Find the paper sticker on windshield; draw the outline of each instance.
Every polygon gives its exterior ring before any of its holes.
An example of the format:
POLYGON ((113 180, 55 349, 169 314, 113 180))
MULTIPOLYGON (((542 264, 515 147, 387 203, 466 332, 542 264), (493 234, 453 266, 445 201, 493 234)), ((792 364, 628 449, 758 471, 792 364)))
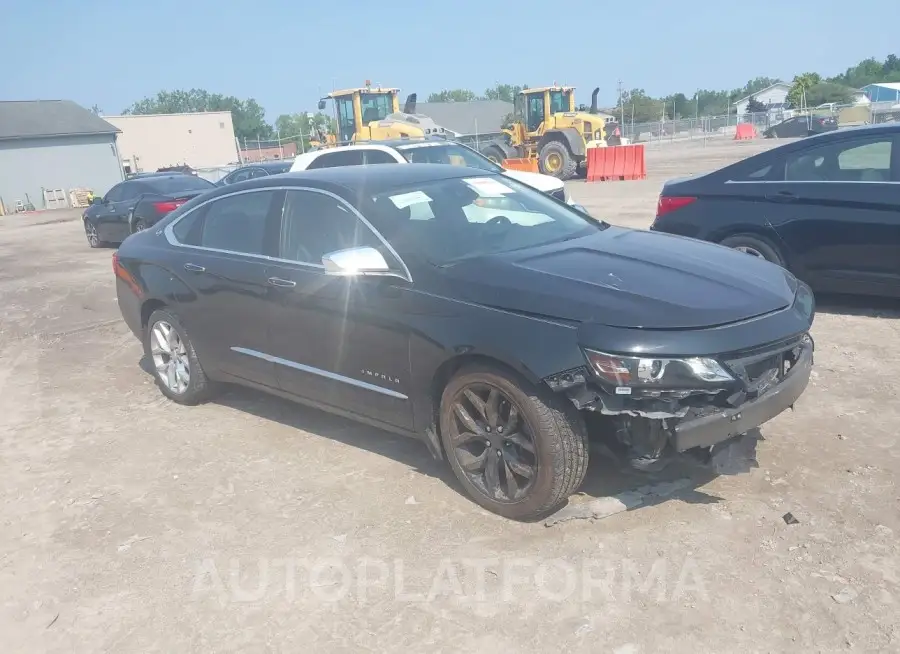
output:
POLYGON ((430 203, 433 199, 421 191, 414 191, 412 192, 391 196, 390 199, 397 208, 403 209, 415 204, 430 203))
POLYGON ((463 180, 483 197, 501 197, 507 194, 514 193, 513 189, 507 186, 498 180, 493 178, 485 177, 483 178, 467 178, 463 180))

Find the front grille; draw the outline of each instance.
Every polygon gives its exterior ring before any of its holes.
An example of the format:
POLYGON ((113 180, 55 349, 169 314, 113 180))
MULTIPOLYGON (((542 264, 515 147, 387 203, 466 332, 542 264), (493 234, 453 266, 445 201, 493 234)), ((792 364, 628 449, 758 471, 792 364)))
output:
POLYGON ((760 395, 782 380, 786 371, 786 362, 792 362, 792 351, 798 344, 801 338, 796 338, 751 351, 739 353, 726 358, 725 362, 728 368, 744 383, 745 391, 750 397, 760 395))
POLYGON ((549 195, 563 202, 567 201, 566 200, 565 190, 566 189, 562 188, 549 192, 549 195))

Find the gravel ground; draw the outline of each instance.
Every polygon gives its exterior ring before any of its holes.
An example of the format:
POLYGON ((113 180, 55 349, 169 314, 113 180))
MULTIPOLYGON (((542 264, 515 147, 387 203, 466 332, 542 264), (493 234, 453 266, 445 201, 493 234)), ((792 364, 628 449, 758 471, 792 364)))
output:
MULTIPOLYGON (((74 211, 0 219, 0 461, 0 627, 6 652, 436 652, 505 650, 640 653, 650 652, 897 651, 900 647, 900 514, 897 374, 900 364, 897 303, 823 297, 814 330, 818 348, 814 381, 795 409, 775 419, 714 477, 697 473, 655 479, 622 472, 596 455, 575 508, 622 504, 630 509, 600 520, 573 519, 551 525, 513 523, 478 509, 418 443, 249 391, 231 390, 211 404, 186 409, 163 399, 139 364, 141 347, 119 319, 109 250, 89 250, 74 211)), ((597 215, 630 227, 648 227, 663 179, 715 168, 772 144, 715 140, 648 149, 649 180, 571 185, 572 195, 597 215)))

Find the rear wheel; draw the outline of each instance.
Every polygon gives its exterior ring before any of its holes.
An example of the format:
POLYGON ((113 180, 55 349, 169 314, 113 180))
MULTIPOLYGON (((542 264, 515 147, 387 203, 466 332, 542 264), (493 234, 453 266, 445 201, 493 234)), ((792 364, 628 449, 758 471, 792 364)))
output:
POLYGON ((146 222, 142 219, 138 219, 134 224, 133 232, 139 232, 145 230, 148 226, 146 222))
POLYGON ((550 141, 541 148, 539 155, 539 165, 542 173, 564 180, 570 179, 575 175, 577 168, 577 163, 567 147, 561 141, 550 141))
POLYGON ((745 234, 739 234, 727 238, 720 242, 723 245, 741 251, 749 255, 764 259, 783 267, 785 266, 785 261, 783 256, 775 245, 763 237, 755 235, 745 234))
POLYGON ((215 389, 211 381, 207 378, 188 335, 175 314, 166 309, 158 309, 150 316, 145 331, 144 344, 145 354, 151 363, 155 380, 162 393, 170 399, 181 404, 192 405, 207 401, 214 393, 215 389))
POLYGON ((91 248, 100 248, 104 246, 105 242, 101 240, 96 226, 90 219, 85 219, 84 222, 85 235, 91 248))
POLYGON ((584 424, 574 407, 558 396, 500 368, 474 366, 464 369, 451 379, 442 395, 440 413, 441 440, 453 472, 471 497, 482 507, 508 518, 523 520, 537 519, 560 507, 582 482, 588 465, 588 443, 584 424))

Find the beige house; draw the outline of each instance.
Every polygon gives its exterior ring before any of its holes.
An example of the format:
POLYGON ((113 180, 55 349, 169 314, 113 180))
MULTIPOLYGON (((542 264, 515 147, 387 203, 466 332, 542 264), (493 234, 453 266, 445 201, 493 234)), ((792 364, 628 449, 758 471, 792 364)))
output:
POLYGON ((163 114, 103 116, 103 119, 121 131, 117 139, 118 150, 125 173, 152 172, 162 167, 186 164, 196 169, 237 163, 239 159, 231 112, 224 111, 177 114, 163 114))

